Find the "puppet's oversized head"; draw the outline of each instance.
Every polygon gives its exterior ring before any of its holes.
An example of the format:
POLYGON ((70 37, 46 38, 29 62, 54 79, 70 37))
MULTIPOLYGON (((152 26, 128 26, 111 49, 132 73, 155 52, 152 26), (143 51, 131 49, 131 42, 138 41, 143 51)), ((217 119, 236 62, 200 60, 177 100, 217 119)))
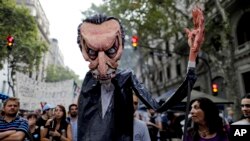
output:
POLYGON ((122 54, 124 43, 124 34, 123 29, 120 23, 116 18, 112 17, 108 17, 101 15, 95 15, 95 16, 88 18, 81 23, 78 28, 78 43, 83 56, 85 60, 90 62, 89 67, 92 73, 95 78, 101 81, 111 80, 111 78, 115 77, 117 67, 122 54))

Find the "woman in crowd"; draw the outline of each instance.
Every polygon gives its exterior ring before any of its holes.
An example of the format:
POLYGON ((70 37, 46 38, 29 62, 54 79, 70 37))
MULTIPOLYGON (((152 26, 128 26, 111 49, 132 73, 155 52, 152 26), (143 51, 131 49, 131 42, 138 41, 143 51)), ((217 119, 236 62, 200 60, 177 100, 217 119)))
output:
POLYGON ((71 127, 69 123, 67 123, 66 118, 66 112, 65 107, 61 105, 57 105, 55 109, 54 118, 46 120, 45 128, 41 131, 41 140, 44 141, 51 141, 49 140, 58 141, 72 141, 72 138, 71 127))
POLYGON ((219 115, 219 111, 215 104, 209 99, 207 98, 198 98, 191 101, 191 110, 190 112, 193 125, 188 131, 187 135, 184 140, 187 141, 204 141, 208 140, 219 141, 228 141, 227 133, 223 125, 223 121, 221 117, 219 115))

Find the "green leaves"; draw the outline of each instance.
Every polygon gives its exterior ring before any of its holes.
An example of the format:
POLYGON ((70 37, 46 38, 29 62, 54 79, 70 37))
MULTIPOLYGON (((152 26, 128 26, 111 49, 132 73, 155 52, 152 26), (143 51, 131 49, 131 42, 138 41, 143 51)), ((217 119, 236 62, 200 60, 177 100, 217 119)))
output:
POLYGON ((16 6, 15 0, 1 0, 0 3, 0 46, 1 44, 0 51, 0 69, 2 68, 2 64, 5 59, 10 55, 12 56, 11 58, 15 59, 17 67, 19 71, 25 72, 29 71, 30 73, 34 68, 38 68, 40 63, 42 54, 48 50, 48 45, 43 41, 38 38, 38 29, 37 24, 34 17, 30 15, 29 9, 22 6, 16 6), (6 47, 6 37, 11 34, 15 39, 15 43, 9 55, 8 53, 6 47))
POLYGON ((48 82, 57 82, 66 80, 75 79, 73 80, 78 80, 79 76, 75 74, 72 70, 66 67, 66 68, 61 66, 51 65, 49 65, 46 70, 47 74, 45 81, 48 82))

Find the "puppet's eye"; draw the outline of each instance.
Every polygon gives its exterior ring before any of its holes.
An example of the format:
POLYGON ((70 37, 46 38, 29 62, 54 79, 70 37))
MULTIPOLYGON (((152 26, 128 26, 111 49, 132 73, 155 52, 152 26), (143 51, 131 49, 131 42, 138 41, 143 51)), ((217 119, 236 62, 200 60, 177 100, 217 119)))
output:
POLYGON ((90 59, 94 60, 95 59, 97 58, 98 54, 98 52, 90 48, 87 48, 87 54, 89 55, 90 59))
POLYGON ((116 53, 116 49, 113 47, 111 48, 106 51, 105 52, 110 55, 116 53))
POLYGON ((115 47, 111 47, 111 48, 105 51, 105 53, 108 57, 113 58, 115 55, 117 51, 115 47))
POLYGON ((115 55, 117 52, 119 45, 117 40, 116 40, 112 47, 109 49, 105 51, 105 53, 108 57, 112 58, 116 56, 115 55))

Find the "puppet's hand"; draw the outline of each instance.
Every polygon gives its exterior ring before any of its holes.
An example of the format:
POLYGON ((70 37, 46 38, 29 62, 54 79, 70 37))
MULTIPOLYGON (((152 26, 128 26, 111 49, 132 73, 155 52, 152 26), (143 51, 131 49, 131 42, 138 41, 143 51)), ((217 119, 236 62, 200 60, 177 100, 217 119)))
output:
POLYGON ((191 61, 195 62, 197 55, 204 40, 204 18, 202 10, 198 7, 195 7, 192 12, 193 19, 194 29, 190 30, 186 28, 185 31, 188 37, 188 44, 190 48, 189 62, 190 61, 191 61))

